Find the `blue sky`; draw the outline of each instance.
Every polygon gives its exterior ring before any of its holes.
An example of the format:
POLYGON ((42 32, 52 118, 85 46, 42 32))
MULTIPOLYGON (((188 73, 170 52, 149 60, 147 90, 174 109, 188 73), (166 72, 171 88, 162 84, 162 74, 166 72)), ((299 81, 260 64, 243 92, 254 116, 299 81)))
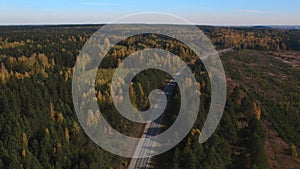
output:
MULTIPOLYGON (((60 24, 83 23, 106 23, 126 15, 143 12, 161 12, 176 15, 182 17, 195 24, 222 25, 300 25, 300 0, 188 0, 150 0, 152 1, 136 0, 0 0, 0 25, 21 24, 60 24)), ((141 22, 146 22, 141 18, 136 18, 141 22)))

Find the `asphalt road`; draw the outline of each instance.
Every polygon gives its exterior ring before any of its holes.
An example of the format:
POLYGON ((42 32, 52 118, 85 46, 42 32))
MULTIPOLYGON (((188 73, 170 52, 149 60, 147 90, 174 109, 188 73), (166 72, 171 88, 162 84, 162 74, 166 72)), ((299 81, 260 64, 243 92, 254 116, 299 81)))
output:
MULTIPOLYGON (((138 145, 135 152, 139 154, 139 157, 143 157, 147 158, 132 159, 131 164, 132 165, 127 168, 141 169, 145 169, 149 168, 151 160, 149 157, 145 157, 150 153, 151 152, 152 152, 155 145, 155 141, 154 139, 152 140, 140 141, 138 144, 138 145), (143 147, 148 147, 146 148, 141 148, 143 147)), ((161 115, 160 117, 148 125, 147 125, 145 129, 144 136, 142 137, 150 138, 148 137, 156 136, 158 133, 160 126, 160 124, 162 117, 161 115)), ((170 96, 172 92, 175 87, 176 83, 174 82, 170 82, 167 86, 164 91, 166 94, 167 98, 170 97, 170 96)))
MULTIPOLYGON (((133 158, 130 163, 130 164, 127 169, 147 169, 152 168, 151 165, 151 158, 146 156, 152 152, 156 145, 155 139, 151 139, 147 140, 141 139, 136 148, 135 153, 139 153, 138 154, 139 157, 143 157, 145 158, 133 158)), ((146 126, 142 137, 152 137, 157 135, 159 130, 161 121, 163 117, 164 112, 159 118, 152 122, 147 124, 146 126)), ((178 76, 182 73, 179 73, 186 67, 183 67, 175 76, 173 80, 170 81, 166 87, 165 86, 164 92, 168 100, 173 91, 176 86, 176 76, 178 76)), ((217 53, 221 55, 222 54, 230 51, 234 49, 235 48, 227 48, 229 49, 218 50, 217 53)), ((203 60, 204 59, 209 56, 203 56, 203 60)))
MULTIPOLYGON (((136 158, 138 159, 133 158, 128 168, 129 169, 146 169, 151 168, 151 158, 147 157, 146 156, 152 152, 156 145, 156 143, 155 139, 141 140, 143 139, 141 139, 136 148, 135 153, 139 153, 138 154, 139 157, 143 157, 145 158, 136 158)), ((147 125, 146 125, 143 136, 141 137, 145 137, 147 138, 152 137, 157 135, 159 130, 161 121, 163 117, 163 113, 159 118, 152 122, 147 125)), ((165 88, 164 93, 160 93, 166 95, 167 99, 169 99, 173 91, 176 86, 176 82, 175 80, 171 80, 165 88)), ((185 68, 186 67, 184 67, 173 78, 176 79, 176 76, 179 76, 181 71, 185 68)))

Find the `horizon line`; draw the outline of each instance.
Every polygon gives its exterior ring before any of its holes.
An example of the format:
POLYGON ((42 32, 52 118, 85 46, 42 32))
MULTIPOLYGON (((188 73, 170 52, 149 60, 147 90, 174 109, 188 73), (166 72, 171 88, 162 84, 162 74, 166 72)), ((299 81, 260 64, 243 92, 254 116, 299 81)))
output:
MULTIPOLYGON (((22 24, 18 23, 14 24, 0 24, 0 26, 64 26, 83 25, 99 25, 116 24, 135 24, 154 25, 188 25, 190 24, 174 23, 138 23, 134 22, 122 23, 110 23, 106 22, 108 23, 28 23, 22 24)), ((191 25, 200 26, 234 26, 241 27, 258 26, 300 26, 300 24, 196 24, 192 23, 191 25)))

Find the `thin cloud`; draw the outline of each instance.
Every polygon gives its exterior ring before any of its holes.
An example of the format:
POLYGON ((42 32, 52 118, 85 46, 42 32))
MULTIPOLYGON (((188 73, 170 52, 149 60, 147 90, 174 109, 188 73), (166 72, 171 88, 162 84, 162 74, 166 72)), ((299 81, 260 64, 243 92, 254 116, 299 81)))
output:
POLYGON ((80 4, 82 4, 82 5, 97 6, 121 6, 121 4, 112 3, 108 3, 94 2, 84 2, 80 4))

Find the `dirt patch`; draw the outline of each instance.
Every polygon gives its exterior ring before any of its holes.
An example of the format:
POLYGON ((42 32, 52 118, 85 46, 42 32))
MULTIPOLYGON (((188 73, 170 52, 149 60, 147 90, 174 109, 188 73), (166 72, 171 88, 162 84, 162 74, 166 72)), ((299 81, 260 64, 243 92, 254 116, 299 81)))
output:
POLYGON ((281 61, 290 65, 295 68, 300 69, 300 52, 298 51, 288 51, 284 52, 270 52, 269 54, 273 56, 277 59, 281 60, 281 61))
MULTIPOLYGON (((221 56, 227 76, 227 80, 229 91, 232 91, 234 87, 240 85, 244 86, 247 90, 251 89, 262 96, 265 99, 270 99, 283 100, 284 96, 288 95, 289 93, 295 95, 296 89, 300 89, 300 87, 297 76, 299 78, 298 70, 300 69, 300 65, 298 65, 298 61, 300 61, 300 52, 280 54, 280 56, 285 55, 290 55, 281 58, 273 55, 267 52, 263 52, 247 50, 245 51, 239 51, 232 54, 221 56), (288 85, 286 84, 293 84, 293 89, 288 85)), ((300 169, 300 158, 292 157, 290 154, 290 145, 281 138, 270 121, 266 120, 262 120, 262 124, 266 131, 265 153, 268 160, 270 169, 300 169)), ((268 105, 264 105, 262 107, 265 111, 268 105)), ((298 148, 298 155, 300 152, 298 148)))
POLYGON ((290 146, 281 138, 279 136, 276 130, 273 129, 272 124, 272 123, 266 120, 262 120, 262 124, 266 131, 266 140, 264 150, 265 148, 265 153, 269 163, 269 168, 272 169, 300 169, 300 158, 298 157, 292 157, 290 154, 290 146))

